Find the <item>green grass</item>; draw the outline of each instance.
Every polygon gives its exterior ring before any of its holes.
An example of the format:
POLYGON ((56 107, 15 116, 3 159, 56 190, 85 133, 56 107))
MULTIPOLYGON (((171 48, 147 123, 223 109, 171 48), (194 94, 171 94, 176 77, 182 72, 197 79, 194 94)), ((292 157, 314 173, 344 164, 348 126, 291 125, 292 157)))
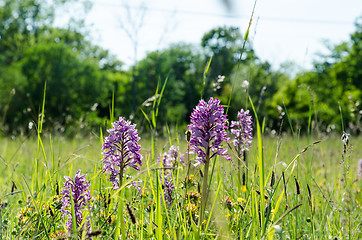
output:
MULTIPOLYGON (((181 151, 186 154, 187 146, 184 136, 171 136, 165 139, 156 138, 154 148, 151 139, 141 139, 142 153, 144 157, 141 172, 126 169, 126 176, 122 195, 112 190, 106 175, 102 173, 101 139, 94 136, 78 138, 68 140, 61 137, 40 136, 43 148, 38 155, 38 138, 32 137, 4 138, 0 139, 0 160, 2 168, 0 176, 1 218, 0 229, 1 239, 43 239, 54 238, 56 233, 64 234, 65 222, 61 217, 58 192, 64 183, 64 176, 74 177, 76 170, 82 169, 91 185, 92 200, 90 204, 91 210, 84 210, 84 214, 89 214, 93 231, 102 230, 94 239, 105 239, 113 237, 119 216, 115 208, 120 195, 123 196, 125 223, 121 232, 130 239, 301 239, 362 239, 361 230, 362 212, 361 208, 362 198, 361 194, 362 178, 357 176, 357 161, 362 155, 362 139, 352 137, 347 153, 343 155, 343 144, 338 135, 326 136, 320 139, 311 136, 298 138, 298 147, 294 138, 287 136, 262 136, 261 130, 258 137, 255 136, 252 149, 248 154, 248 171, 245 188, 240 185, 237 172, 238 164, 235 155, 232 161, 217 158, 212 160, 210 165, 209 198, 204 217, 205 222, 200 233, 197 223, 200 207, 199 201, 195 201, 188 206, 185 196, 184 180, 187 174, 187 167, 183 166, 171 171, 175 186, 173 203, 169 208, 163 199, 163 188, 160 178, 162 167, 152 157, 153 150, 157 156, 168 150, 171 140, 174 145, 179 142, 181 151), (142 180, 142 195, 133 187, 125 186, 134 180, 142 180), (260 171, 261 153, 265 167, 260 171), (272 171, 274 171, 274 183, 271 187, 272 171), (298 182, 300 195, 296 189, 296 182, 298 182), (132 214, 137 223, 132 223, 132 214), (318 140, 322 140, 320 143, 311 144, 318 140), (260 174, 264 174, 264 178, 260 180, 260 174), (282 175, 283 171, 285 178, 283 182, 282 175), (258 142, 259 136, 263 141, 258 142)), ((202 181, 198 168, 191 167, 189 174, 194 176, 193 180, 201 186, 202 181)), ((187 187, 187 191, 201 192, 197 185, 187 187)))

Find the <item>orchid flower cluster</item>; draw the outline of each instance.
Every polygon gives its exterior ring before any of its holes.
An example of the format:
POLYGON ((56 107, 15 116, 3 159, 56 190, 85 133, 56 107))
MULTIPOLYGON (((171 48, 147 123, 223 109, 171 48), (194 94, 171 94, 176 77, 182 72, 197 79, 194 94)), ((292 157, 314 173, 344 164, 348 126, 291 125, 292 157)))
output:
MULTIPOLYGON (((180 151, 179 146, 176 146, 172 145, 167 152, 160 156, 160 161, 162 158, 162 161, 163 167, 168 168, 170 168, 177 167, 179 163, 183 165, 185 164, 184 161, 184 154, 180 153, 180 151)), ((167 174, 170 175, 171 173, 170 169, 166 169, 167 174)))
POLYGON ((190 118, 191 124, 188 125, 188 129, 191 133, 191 136, 189 144, 190 148, 197 154, 195 167, 203 163, 204 169, 201 197, 201 208, 199 220, 199 224, 202 224, 204 217, 208 196, 208 172, 210 160, 217 155, 225 158, 230 161, 231 157, 227 154, 227 149, 222 146, 223 141, 229 141, 226 131, 228 128, 228 123, 223 107, 218 99, 211 98, 208 102, 201 100, 193 111, 190 118))
POLYGON ((168 168, 172 168, 177 167, 179 163, 183 165, 184 165, 184 156, 180 151, 178 146, 176 146, 172 145, 167 152, 160 156, 159 160, 161 161, 162 160, 163 167, 166 168, 163 172, 163 177, 161 177, 161 182, 163 183, 164 187, 164 196, 167 206, 171 206, 173 202, 173 199, 172 194, 174 190, 174 184, 173 182, 171 169, 166 169, 168 168))
POLYGON ((63 195, 61 212, 63 213, 63 218, 67 216, 67 221, 66 225, 71 233, 73 229, 73 222, 71 210, 72 202, 73 201, 74 205, 75 219, 76 225, 77 223, 76 229, 82 228, 81 224, 83 220, 83 216, 82 211, 84 209, 89 205, 89 201, 91 197, 89 189, 90 183, 85 179, 86 175, 81 175, 81 170, 78 170, 75 176, 74 180, 67 176, 65 176, 66 182, 64 183, 64 187, 61 193, 63 195))
POLYGON ((233 142, 233 145, 239 155, 242 155, 245 151, 249 151, 250 149, 253 137, 252 136, 252 118, 249 112, 249 110, 245 111, 242 108, 238 113, 237 115, 238 119, 237 121, 231 121, 231 126, 230 124, 231 132, 231 133, 235 138, 233 142))
MULTIPOLYGON (((222 143, 229 140, 226 130, 228 129, 228 122, 223 107, 218 99, 214 98, 210 98, 208 102, 201 100, 193 111, 190 118, 191 123, 188 125, 189 139, 189 146, 196 155, 196 161, 195 166, 201 165, 205 165, 203 180, 201 215, 199 220, 203 218, 206 205, 208 188, 207 184, 209 163, 211 159, 217 155, 223 157, 227 160, 231 159, 227 152, 227 148, 223 147, 222 143)), ((140 139, 135 125, 121 117, 111 125, 114 127, 108 130, 109 136, 105 138, 102 148, 102 153, 104 157, 101 161, 104 163, 103 172, 108 174, 114 190, 119 189, 123 182, 124 173, 127 166, 139 170, 142 163, 142 156, 140 152, 141 146, 137 143, 140 139)), ((61 212, 63 212, 63 218, 67 218, 66 226, 71 232, 73 229, 73 221, 77 224, 77 229, 82 228, 83 216, 81 211, 89 206, 90 195, 89 188, 90 184, 85 178, 86 175, 81 175, 80 170, 76 173, 74 180, 69 177, 65 177, 66 181, 63 189, 61 193, 63 195, 61 212), (72 211, 74 206, 75 221, 72 220, 72 211)), ((172 176, 172 169, 185 164, 183 154, 181 154, 178 146, 170 146, 169 150, 159 157, 159 162, 162 162, 163 170, 161 177, 161 181, 164 186, 164 195, 167 206, 171 206, 174 200, 172 195, 175 188, 172 176)), ((235 138, 233 142, 234 147, 240 154, 250 148, 252 139, 252 119, 248 111, 240 110, 238 114, 238 121, 231 121, 231 133, 235 138)), ((140 185, 142 181, 134 181, 131 185, 137 188, 140 193, 142 193, 140 185)))
POLYGON ((208 102, 203 101, 205 100, 200 100, 198 104, 194 110, 191 115, 191 124, 188 125, 188 128, 191 132, 190 146, 193 151, 197 154, 197 161, 195 165, 205 164, 208 160, 217 155, 221 156, 229 160, 232 158, 227 154, 227 149, 222 147, 222 142, 230 140, 227 136, 226 130, 228 129, 226 115, 224 115, 224 111, 223 106, 220 105, 220 101, 217 99, 211 98, 208 102))
POLYGON ((104 167, 102 171, 111 174, 109 179, 113 184, 113 189, 118 189, 122 183, 122 180, 125 169, 128 166, 140 171, 140 165, 142 165, 142 156, 140 153, 141 146, 137 143, 140 139, 140 138, 136 129, 136 125, 131 123, 130 121, 126 121, 123 117, 119 117, 119 121, 112 123, 113 128, 106 131, 110 134, 107 138, 106 136, 102 149, 104 158, 103 159, 104 167))

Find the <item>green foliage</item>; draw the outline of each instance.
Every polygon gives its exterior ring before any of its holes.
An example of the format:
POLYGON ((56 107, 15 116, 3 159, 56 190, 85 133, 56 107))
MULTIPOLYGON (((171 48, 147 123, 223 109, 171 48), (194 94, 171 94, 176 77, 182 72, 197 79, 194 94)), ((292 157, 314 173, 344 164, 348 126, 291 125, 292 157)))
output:
POLYGON ((61 8, 65 1, 55 1, 27 0, 25 1, 5 1, 0 8, 0 50, 2 54, 0 58, 0 94, 1 130, 5 133, 27 132, 31 128, 36 125, 42 102, 42 95, 45 82, 48 86, 46 97, 46 113, 45 126, 55 131, 71 133, 73 128, 92 128, 97 127, 103 122, 103 118, 108 115, 108 103, 113 90, 121 94, 125 92, 125 74, 122 70, 122 63, 110 55, 107 51, 92 45, 80 31, 50 27, 54 17, 54 9, 57 7, 61 8))
POLYGON ((29 105, 32 106, 41 100, 42 85, 47 81, 48 90, 46 102, 47 106, 48 122, 48 126, 56 127, 57 126, 72 125, 87 113, 91 111, 92 105, 97 104, 104 108, 107 108, 107 99, 104 97, 110 95, 110 82, 106 75, 102 73, 94 60, 81 57, 65 44, 59 43, 57 44, 46 44, 48 45, 39 44, 35 45, 27 52, 23 61, 23 75, 28 79, 28 84, 23 95, 28 95, 31 101, 29 105))
POLYGON ((207 80, 204 97, 207 98, 212 95, 211 83, 217 80, 218 75, 222 75, 226 77, 226 83, 230 82, 230 76, 240 58, 241 60, 241 64, 245 64, 252 63, 257 59, 252 48, 250 44, 247 45, 243 52, 243 56, 240 56, 242 49, 243 38, 239 29, 235 27, 225 27, 219 27, 211 30, 204 35, 201 41, 201 45, 205 51, 207 58, 210 58, 212 55, 212 59, 209 71, 207 75, 207 80))
MULTIPOLYGON (((263 62, 257 59, 255 62, 240 66, 237 72, 232 75, 232 89, 233 93, 232 98, 232 105, 229 111, 229 115, 236 116, 238 109, 248 107, 248 96, 250 96, 261 118, 267 117, 268 124, 269 128, 277 124, 278 117, 273 114, 276 109, 271 103, 271 100, 289 80, 289 78, 282 72, 273 70, 271 66, 268 62, 263 62), (247 87, 243 86, 245 80, 249 83, 247 87)), ((225 91, 221 96, 227 96, 225 91)))
POLYGON ((307 126, 309 114, 312 110, 314 129, 318 131, 318 128, 327 129, 340 129, 339 105, 341 105, 344 119, 347 128, 351 131, 357 133, 361 131, 360 119, 361 115, 362 89, 362 60, 361 56, 362 42, 362 25, 356 22, 356 32, 352 34, 349 42, 345 42, 332 48, 330 55, 323 56, 321 62, 316 62, 312 71, 298 74, 294 80, 282 86, 276 95, 272 96, 273 100, 273 107, 285 104, 286 108, 294 113, 290 116, 292 120, 298 127, 307 126))
MULTIPOLYGON (((313 70, 300 73, 292 80, 285 69, 274 70, 270 63, 260 60, 256 55, 249 40, 243 50, 243 35, 238 28, 225 26, 212 29, 202 37, 200 47, 181 43, 172 45, 165 49, 152 52, 127 71, 123 71, 123 64, 106 50, 92 44, 87 40, 86 29, 82 24, 69 24, 68 28, 52 28, 55 10, 70 6, 73 1, 51 0, 4 0, 0 8, 0 100, 1 132, 5 134, 27 132, 30 125, 36 126, 42 102, 42 91, 46 81, 48 86, 46 102, 45 126, 56 131, 72 133, 75 129, 95 129, 104 124, 104 120, 108 115, 113 93, 115 115, 127 116, 147 128, 141 107, 146 114, 152 112, 152 104, 157 84, 168 79, 158 117, 158 130, 167 125, 184 127, 189 121, 188 117, 200 98, 217 97, 225 104, 231 103, 227 114, 233 118, 239 109, 248 107, 248 96, 250 96, 261 119, 265 119, 266 130, 279 129, 286 108, 290 113, 290 121, 296 129, 307 129, 317 132, 321 129, 338 130, 340 120, 338 106, 341 105, 346 129, 358 134, 361 130, 362 74, 362 26, 360 19, 356 20, 356 30, 351 36, 350 40, 339 45, 330 47, 330 54, 322 57, 315 64, 313 70), (241 87, 245 79, 249 82, 248 88, 241 87), (205 75, 203 71, 211 58, 211 62, 205 75)), ((283 130, 289 129, 284 125, 283 130)))
POLYGON ((183 44, 173 45, 168 49, 161 52, 157 51, 149 53, 145 59, 139 62, 136 69, 137 71, 136 79, 138 92, 137 97, 137 102, 144 107, 151 106, 153 96, 159 80, 163 81, 168 77, 168 81, 163 98, 163 103, 160 107, 160 112, 158 120, 161 126, 167 122, 175 124, 181 124, 187 121, 187 116, 192 110, 195 104, 198 100, 202 82, 201 75, 202 77, 201 67, 203 63, 200 54, 197 53, 195 48, 189 45, 183 44))

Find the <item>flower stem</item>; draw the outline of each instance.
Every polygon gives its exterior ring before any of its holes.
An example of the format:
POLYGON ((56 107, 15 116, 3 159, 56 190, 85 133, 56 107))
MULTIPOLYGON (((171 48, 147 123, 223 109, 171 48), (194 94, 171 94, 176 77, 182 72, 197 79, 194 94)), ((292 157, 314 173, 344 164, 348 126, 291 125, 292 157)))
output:
MULTIPOLYGON (((188 191, 188 181, 189 173, 191 165, 190 156, 189 158, 190 150, 189 152, 190 148, 190 146, 188 143, 187 150, 187 171, 185 179, 185 200, 186 202, 186 198, 188 191)), ((190 199, 187 199, 187 203, 189 203, 190 199)), ((185 206, 185 201, 184 204, 185 206)))
POLYGON ((241 166, 241 162, 240 158, 241 156, 240 151, 240 147, 239 145, 237 150, 238 160, 238 184, 237 189, 238 187, 237 193, 239 197, 241 194, 241 190, 242 182, 241 177, 242 179, 241 173, 242 171, 241 166))
POLYGON ((124 208, 123 197, 123 189, 121 189, 121 188, 123 184, 123 177, 124 167, 123 165, 122 167, 123 163, 120 168, 119 177, 119 189, 120 187, 119 194, 119 198, 118 215, 118 219, 116 228, 115 233, 114 239, 118 240, 120 234, 121 232, 121 239, 125 239, 126 236, 125 231, 125 225, 123 209, 124 208), (120 225, 120 230, 119 227, 119 223, 120 225))
POLYGON ((201 197, 201 210, 200 214, 199 223, 200 230, 202 229, 202 225, 204 218, 205 210, 207 205, 208 193, 208 180, 209 162, 210 162, 209 155, 209 151, 210 151, 209 147, 208 147, 206 155, 206 161, 204 167, 203 183, 201 197))
MULTIPOLYGON (((121 189, 119 193, 120 195, 120 205, 119 209, 120 213, 121 229, 122 239, 124 239, 126 238, 125 229, 125 223, 123 213, 124 204, 123 199, 123 189, 121 189)), ((123 178, 124 166, 121 166, 120 177, 120 185, 119 187, 121 188, 123 184, 123 178)))

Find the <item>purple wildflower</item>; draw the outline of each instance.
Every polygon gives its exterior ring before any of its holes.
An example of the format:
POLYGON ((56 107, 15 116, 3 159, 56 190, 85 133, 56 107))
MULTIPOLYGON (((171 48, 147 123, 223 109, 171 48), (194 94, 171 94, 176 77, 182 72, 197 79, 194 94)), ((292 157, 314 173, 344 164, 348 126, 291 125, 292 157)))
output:
POLYGON ((180 153, 179 146, 174 146, 172 145, 167 152, 160 156, 160 160, 162 159, 163 168, 164 167, 176 167, 178 164, 178 162, 183 165, 184 165, 184 154, 180 153))
POLYGON ((142 180, 138 180, 140 181, 134 181, 131 183, 129 184, 132 186, 136 188, 140 194, 142 194, 142 190, 141 186, 142 180))
POLYGON ((250 149, 253 137, 252 136, 252 118, 250 114, 249 115, 249 110, 245 111, 242 108, 238 113, 237 118, 238 116, 238 121, 231 121, 231 125, 230 126, 231 130, 231 134, 235 137, 233 144, 238 153, 241 154, 245 151, 249 151, 250 149))
POLYGON ((224 140, 228 140, 226 131, 227 127, 227 122, 226 115, 224 115, 224 109, 220 104, 220 100, 211 98, 210 99, 207 104, 204 100, 200 100, 199 104, 194 109, 191 115, 191 124, 188 125, 188 129, 192 132, 190 142, 191 149, 197 154, 197 161, 196 165, 205 164, 207 160, 215 156, 215 155, 219 155, 224 157, 228 160, 232 159, 227 153, 227 149, 221 147, 221 145, 224 140))
MULTIPOLYGON (((162 160, 163 167, 168 168, 177 167, 178 163, 184 165, 184 156, 180 151, 178 146, 174 146, 172 145, 167 152, 160 156, 159 160, 161 161, 162 160)), ((173 202, 172 194, 174 190, 174 182, 173 184, 171 169, 164 169, 163 174, 163 180, 161 176, 161 182, 163 182, 164 186, 164 196, 167 206, 171 206, 173 202)))
POLYGON ((63 195, 61 212, 63 213, 63 218, 67 216, 67 221, 66 225, 71 233, 73 226, 72 216, 71 209, 71 193, 73 200, 77 227, 83 227, 79 225, 83 222, 83 216, 81 211, 86 208, 89 203, 91 196, 89 190, 90 183, 85 179, 85 175, 81 175, 80 170, 78 170, 75 176, 74 182, 69 176, 65 176, 66 182, 64 183, 64 187, 61 193, 63 195))
POLYGON ((118 189, 120 184, 120 179, 122 180, 124 171, 126 166, 129 166, 137 170, 140 170, 140 165, 142 165, 142 156, 140 153, 140 148, 142 148, 138 144, 139 139, 135 124, 131 125, 131 121, 126 121, 123 117, 119 117, 119 121, 112 123, 113 128, 106 131, 110 134, 107 138, 106 136, 102 149, 104 157, 103 161, 105 165, 104 164, 103 172, 106 172, 110 174, 110 180, 113 184, 113 189, 118 189))
POLYGON ((174 198, 173 200, 172 194, 174 190, 174 186, 172 178, 170 180, 168 176, 164 176, 164 182, 163 180, 164 188, 164 195, 165 201, 167 205, 167 206, 171 206, 173 202, 174 198))

